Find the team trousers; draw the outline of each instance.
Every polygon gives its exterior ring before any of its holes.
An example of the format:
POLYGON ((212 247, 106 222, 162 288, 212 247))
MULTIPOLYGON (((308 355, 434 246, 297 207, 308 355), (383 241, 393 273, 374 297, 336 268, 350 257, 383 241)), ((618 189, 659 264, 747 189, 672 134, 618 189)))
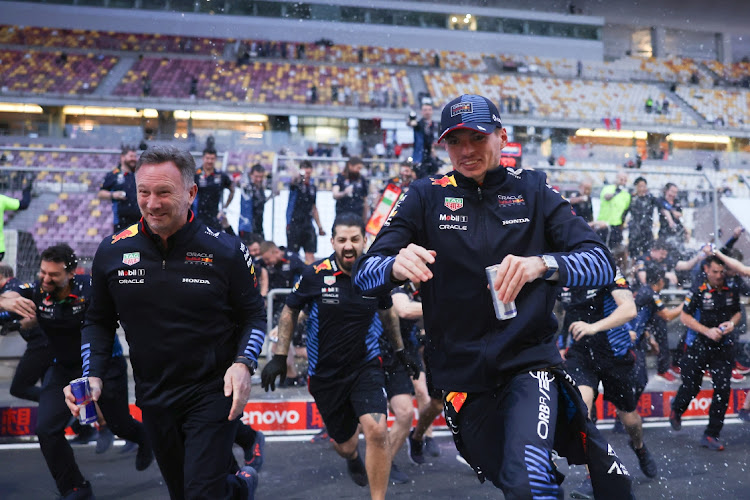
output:
POLYGON ((551 458, 552 449, 556 450, 572 464, 588 463, 596 496, 613 500, 629 500, 633 499, 629 474, 620 460, 595 427, 586 417, 587 410, 572 380, 560 371, 536 371, 517 374, 493 391, 466 394, 462 406, 454 393, 447 393, 445 406, 447 423, 451 429, 458 450, 473 468, 482 482, 486 478, 501 489, 508 500, 561 499, 565 497, 561 484, 564 477, 558 472, 551 458))
MULTIPOLYGON (((82 484, 84 479, 76 463, 73 451, 65 436, 65 429, 70 418, 70 411, 65 402, 63 389, 71 381, 81 376, 81 367, 73 368, 55 364, 47 371, 40 395, 36 431, 44 458, 60 492, 64 493, 73 488, 82 484)), ((140 447, 145 441, 145 434, 142 424, 133 419, 129 412, 127 378, 127 363, 121 355, 110 359, 103 381, 103 391, 98 403, 104 417, 113 433, 122 438, 137 443, 140 447)))
POLYGON ((36 386, 37 382, 43 380, 45 372, 53 365, 54 356, 45 338, 40 342, 34 341, 28 342, 27 347, 17 365, 10 387, 10 394, 15 397, 38 402, 41 394, 41 386, 36 386))
POLYGON ((143 421, 158 464, 172 500, 246 498, 248 493, 246 485, 232 474, 238 468, 232 452, 232 447, 240 420, 229 421, 228 417, 232 402, 232 397, 225 397, 220 389, 209 392, 191 391, 181 403, 167 408, 151 407, 142 408, 143 421))
POLYGON ((711 374, 713 386, 713 396, 709 411, 709 421, 704 434, 715 438, 719 437, 728 405, 731 389, 730 384, 731 374, 734 364, 734 348, 731 342, 725 345, 719 344, 699 334, 682 356, 681 367, 682 383, 672 403, 672 410, 679 416, 687 410, 691 400, 700 392, 704 370, 708 369, 711 374))

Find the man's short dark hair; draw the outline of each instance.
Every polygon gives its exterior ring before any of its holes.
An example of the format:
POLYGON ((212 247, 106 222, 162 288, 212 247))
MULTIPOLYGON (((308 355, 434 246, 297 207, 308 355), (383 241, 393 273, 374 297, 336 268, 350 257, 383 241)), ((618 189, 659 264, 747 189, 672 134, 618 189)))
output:
POLYGON ((649 285, 654 285, 658 283, 665 278, 665 271, 661 268, 657 266, 648 266, 646 269, 646 283, 649 285))
POLYGON ((153 146, 142 153, 135 168, 136 178, 138 171, 142 165, 155 165, 170 162, 174 163, 180 172, 183 181, 186 188, 190 188, 195 182, 196 168, 195 161, 190 153, 179 149, 173 146, 153 146))
POLYGON ((313 167, 312 163, 308 160, 302 160, 300 163, 299 168, 301 169, 308 168, 312 169, 313 167))
POLYGON ((132 145, 122 145, 121 148, 121 156, 124 156, 130 152, 137 152, 137 150, 136 146, 132 145))
POLYGON ((216 156, 217 154, 217 152, 215 148, 211 147, 207 147, 203 150, 202 155, 203 156, 204 156, 208 154, 216 156))
POLYGON ((704 259, 702 264, 703 266, 708 267, 713 263, 715 263, 722 266, 724 268, 725 264, 718 256, 714 255, 710 255, 704 259))
POLYGON ((655 240, 651 248, 654 250, 668 250, 669 248, 666 241, 664 239, 658 238, 660 239, 655 240))
POLYGON ((664 187, 663 192, 666 193, 672 187, 677 187, 677 185, 673 183, 669 182, 664 187))
POLYGON ((74 251, 67 243, 61 243, 49 247, 41 253, 41 260, 48 262, 63 263, 66 271, 69 272, 75 271, 77 267, 78 261, 74 251))
POLYGON ((7 279, 15 277, 14 276, 14 271, 11 265, 5 264, 0 263, 0 277, 7 279))
POLYGON ((643 182, 647 184, 647 180, 644 177, 640 176, 636 178, 633 184, 634 186, 638 184, 639 182, 643 182))
POLYGON ((359 164, 365 165, 361 157, 353 156, 347 160, 346 165, 349 166, 359 164))
POLYGON ((365 224, 362 217, 352 212, 345 212, 336 216, 332 226, 332 237, 336 237, 336 227, 339 226, 352 227, 356 227, 360 228, 361 233, 364 238, 365 234, 365 224))
POLYGON ((260 164, 258 162, 251 167, 251 173, 254 173, 259 172, 265 174, 266 172, 265 168, 260 164))
POLYGON ((407 161, 403 161, 400 163, 400 167, 407 167, 411 169, 412 170, 414 170, 414 166, 413 162, 406 160, 407 161))

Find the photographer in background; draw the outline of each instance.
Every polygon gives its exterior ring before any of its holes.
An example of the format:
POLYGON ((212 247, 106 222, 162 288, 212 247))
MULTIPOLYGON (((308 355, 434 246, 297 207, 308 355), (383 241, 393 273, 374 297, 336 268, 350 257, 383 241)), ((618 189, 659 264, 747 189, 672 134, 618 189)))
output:
POLYGON ((439 167, 439 163, 432 153, 432 149, 440 124, 432 120, 433 114, 433 109, 432 100, 428 97, 422 99, 421 111, 422 117, 419 121, 415 112, 411 110, 407 123, 414 131, 414 142, 413 161, 416 167, 417 178, 421 178, 436 173, 439 167))

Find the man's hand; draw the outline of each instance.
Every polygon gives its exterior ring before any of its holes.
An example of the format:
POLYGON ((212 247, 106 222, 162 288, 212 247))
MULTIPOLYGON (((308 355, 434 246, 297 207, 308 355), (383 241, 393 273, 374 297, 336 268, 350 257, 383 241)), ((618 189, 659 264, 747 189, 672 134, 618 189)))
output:
POLYGON ((241 363, 233 363, 227 370, 224 377, 224 393, 225 397, 232 396, 233 400, 229 415, 228 420, 232 421, 239 417, 242 413, 251 391, 251 377, 249 368, 241 363))
POLYGON ((403 349, 398 349, 400 350, 395 351, 395 355, 401 363, 406 369, 410 376, 415 380, 418 380, 420 372, 418 363, 412 356, 403 349))
POLYGON ((36 306, 34 302, 19 295, 7 297, 0 297, 0 308, 6 311, 14 313, 24 318, 30 318, 28 319, 36 318, 36 306))
MULTIPOLYGON (((71 386, 67 385, 63 389, 64 396, 66 404, 74 417, 78 418, 80 411, 80 409, 75 402, 75 398, 72 393, 71 386)), ((97 377, 88 377, 92 400, 96 402, 100 397, 102 390, 102 380, 97 377)))
POLYGON ((592 324, 587 323, 583 321, 576 321, 571 324, 569 328, 569 332, 573 335, 574 340, 578 341, 585 336, 593 335, 597 333, 597 331, 592 324))
POLYGON ((733 236, 735 239, 739 238, 742 233, 744 232, 744 228, 742 226, 738 226, 734 228, 733 232, 733 236))
POLYGON ((321 227, 318 228, 318 234, 321 236, 325 236, 326 234, 326 230, 321 227))
POLYGON ((433 264, 437 253, 433 250, 428 250, 418 245, 411 243, 405 248, 401 249, 395 259, 392 271, 392 277, 397 281, 403 281, 410 280, 416 284, 427 281, 433 277, 432 271, 428 268, 427 264, 433 264))
POLYGON ((275 382, 276 376, 279 376, 279 383, 283 383, 286 379, 287 368, 286 363, 287 354, 275 354, 271 360, 266 365, 262 371, 261 376, 261 387, 267 392, 270 390, 275 392, 275 382))
POLYGON ((721 323, 718 328, 722 332, 722 336, 728 335, 730 333, 734 330, 735 326, 735 324, 731 321, 727 321, 722 323, 721 323))
POLYGON ((723 335, 721 331, 720 331, 718 327, 714 327, 709 329, 704 333, 704 336, 708 337, 708 338, 717 342, 721 340, 723 335))
POLYGON ((127 196, 126 192, 122 190, 120 190, 112 192, 112 199, 115 200, 124 200, 128 197, 127 196))
POLYGON ((527 283, 535 280, 541 277, 547 269, 541 257, 520 257, 512 255, 507 255, 503 260, 498 270, 494 285, 494 289, 497 293, 500 300, 504 303, 508 303, 515 300, 522 287, 527 283))

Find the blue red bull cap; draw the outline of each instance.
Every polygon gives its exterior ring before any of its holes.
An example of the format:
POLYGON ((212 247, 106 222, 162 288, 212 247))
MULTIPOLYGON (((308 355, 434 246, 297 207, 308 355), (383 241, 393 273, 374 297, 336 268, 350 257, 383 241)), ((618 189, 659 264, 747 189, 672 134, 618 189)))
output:
POLYGON ((441 119, 441 133, 437 142, 441 142, 446 135, 457 129, 470 129, 488 135, 497 128, 502 126, 498 109, 490 100, 482 96, 465 94, 449 102, 443 109, 441 119))

